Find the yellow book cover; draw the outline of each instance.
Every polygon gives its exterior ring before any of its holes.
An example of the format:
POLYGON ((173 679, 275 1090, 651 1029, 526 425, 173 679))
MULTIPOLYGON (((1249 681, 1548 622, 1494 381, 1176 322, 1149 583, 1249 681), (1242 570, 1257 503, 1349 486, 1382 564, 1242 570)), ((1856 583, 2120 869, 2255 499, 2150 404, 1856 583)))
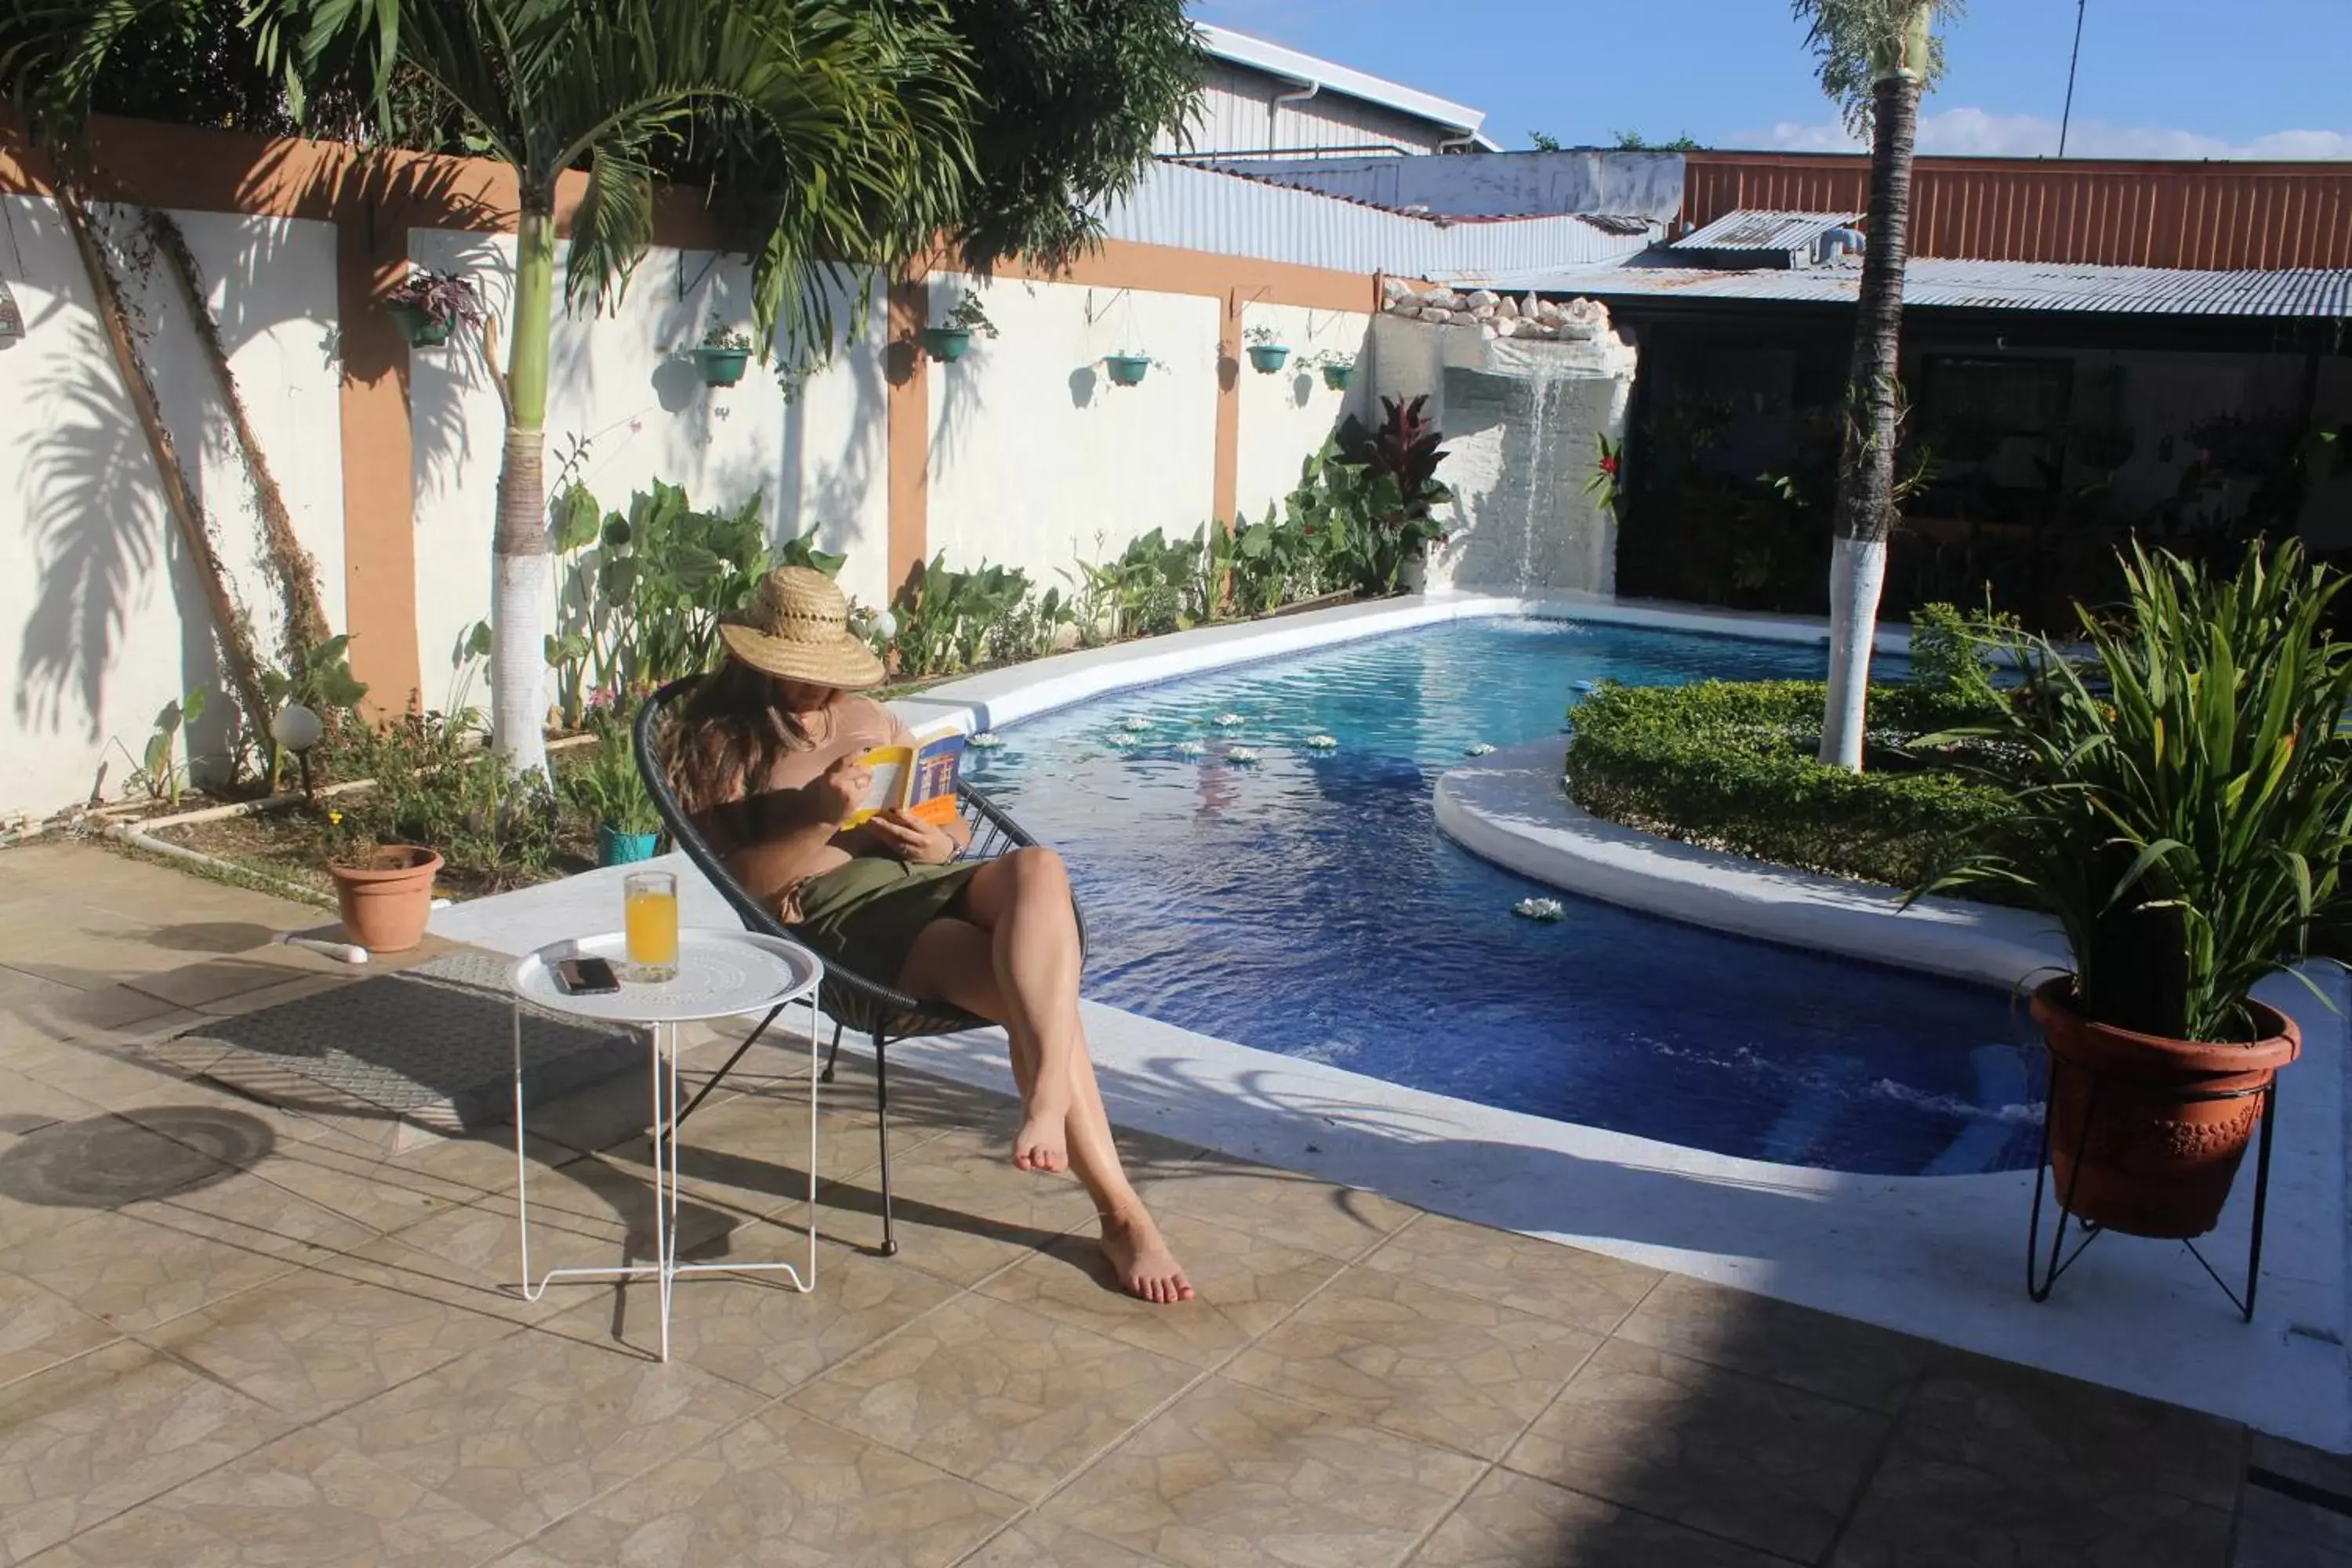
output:
POLYGON ((954 820, 957 811, 956 787, 966 738, 960 730, 916 737, 914 745, 888 745, 874 748, 859 759, 873 774, 865 801, 842 825, 845 829, 856 827, 881 812, 897 809, 908 811, 919 820, 943 826, 954 820))

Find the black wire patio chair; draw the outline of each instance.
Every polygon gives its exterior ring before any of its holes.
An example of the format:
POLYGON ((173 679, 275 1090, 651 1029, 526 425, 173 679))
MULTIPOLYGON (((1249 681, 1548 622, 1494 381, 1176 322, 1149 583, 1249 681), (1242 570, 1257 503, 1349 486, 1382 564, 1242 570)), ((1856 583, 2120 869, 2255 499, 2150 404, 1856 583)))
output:
MULTIPOLYGON (((897 1254, 891 1204, 887 1053, 892 1044, 988 1026, 992 1023, 940 1000, 914 997, 833 957, 826 957, 819 1003, 834 1024, 834 1035, 819 1081, 831 1083, 845 1031, 851 1028, 871 1037, 874 1051, 884 1256, 897 1254)), ((676 710, 703 678, 690 677, 668 683, 646 699, 634 722, 634 749, 639 771, 672 841, 728 901, 748 931, 806 942, 806 939, 741 886, 685 814, 659 761, 657 742, 666 716, 676 710)), ((958 860, 986 859, 1037 842, 1010 815, 967 782, 958 781, 959 805, 971 841, 958 860)), ((772 1010, 675 1117, 672 1133, 721 1082, 783 1011, 781 1005, 772 1010)), ((1082 954, 1086 939, 1083 913, 1076 909, 1082 954)))

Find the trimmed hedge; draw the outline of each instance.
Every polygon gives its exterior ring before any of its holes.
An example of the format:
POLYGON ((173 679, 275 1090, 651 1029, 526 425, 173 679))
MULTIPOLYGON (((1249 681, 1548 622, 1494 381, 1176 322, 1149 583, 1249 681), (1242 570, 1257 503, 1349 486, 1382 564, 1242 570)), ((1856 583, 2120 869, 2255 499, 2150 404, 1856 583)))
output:
MULTIPOLYGON (((1814 761, 1826 692, 1822 682, 1775 681, 1652 687, 1603 685, 1570 711, 1573 733, 1565 763, 1569 795, 1577 805, 1599 816, 1655 834, 1810 870, 1913 889, 2011 812, 2010 798, 1996 789, 1914 761, 1854 774, 1814 761)), ((1877 750, 1983 718, 1981 708, 1958 696, 1892 685, 1871 689, 1869 743, 1877 750)))

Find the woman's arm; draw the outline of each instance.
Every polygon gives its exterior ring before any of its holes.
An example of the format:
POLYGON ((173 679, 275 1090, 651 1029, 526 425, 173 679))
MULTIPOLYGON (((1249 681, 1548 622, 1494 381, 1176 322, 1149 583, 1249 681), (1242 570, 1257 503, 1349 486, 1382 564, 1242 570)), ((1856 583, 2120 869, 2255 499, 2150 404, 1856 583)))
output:
POLYGON ((730 871, 746 890, 765 903, 775 904, 811 871, 839 832, 839 823, 864 796, 870 782, 870 773, 855 757, 837 760, 824 773, 802 787, 771 790, 713 812, 716 843, 730 871))

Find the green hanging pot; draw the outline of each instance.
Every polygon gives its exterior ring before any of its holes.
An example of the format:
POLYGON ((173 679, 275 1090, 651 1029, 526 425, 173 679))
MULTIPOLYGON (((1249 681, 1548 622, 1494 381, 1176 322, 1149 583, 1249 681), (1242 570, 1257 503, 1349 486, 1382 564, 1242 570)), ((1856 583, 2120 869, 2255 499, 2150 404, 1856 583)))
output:
POLYGON ((690 351, 705 385, 714 387, 732 386, 742 381, 751 354, 750 349, 704 346, 690 351))
POLYGON ((1346 390, 1353 384, 1357 367, 1353 362, 1341 363, 1327 363, 1321 368, 1321 374, 1326 386, 1333 390, 1346 390))
POLYGON ((1142 382, 1152 363, 1149 356, 1138 354, 1112 354, 1106 356, 1103 362, 1112 384, 1122 386, 1135 386, 1142 382))
POLYGON ((402 329, 411 347, 429 347, 446 344, 451 336, 452 323, 445 320, 436 320, 421 308, 411 305, 393 305, 390 313, 402 329))
POLYGON ((1247 353, 1255 369, 1261 374, 1272 374, 1279 372, 1284 366, 1291 351, 1286 344, 1253 344, 1248 347, 1247 353))
POLYGON ((917 336, 926 353, 934 361, 951 362, 962 358, 969 349, 972 334, 970 329, 949 326, 921 328, 917 336))

